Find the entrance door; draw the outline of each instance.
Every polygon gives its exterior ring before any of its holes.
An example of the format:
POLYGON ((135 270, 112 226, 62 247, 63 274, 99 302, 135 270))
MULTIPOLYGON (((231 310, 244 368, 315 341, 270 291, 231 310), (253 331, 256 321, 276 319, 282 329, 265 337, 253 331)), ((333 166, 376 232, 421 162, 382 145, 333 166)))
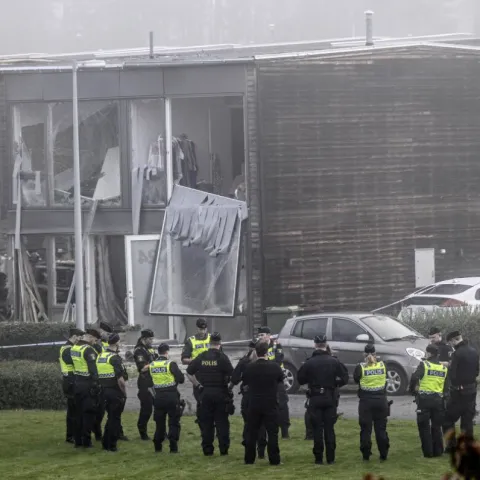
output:
POLYGON ((145 328, 150 328, 154 331, 157 338, 165 339, 169 338, 168 318, 165 316, 154 316, 150 314, 148 310, 156 256, 160 235, 137 235, 137 236, 125 236, 126 267, 127 287, 127 299, 128 321, 129 325, 141 325, 145 328))
POLYGON ((435 250, 432 248, 423 248, 419 249, 415 249, 415 268, 416 288, 424 287, 435 283, 435 250))

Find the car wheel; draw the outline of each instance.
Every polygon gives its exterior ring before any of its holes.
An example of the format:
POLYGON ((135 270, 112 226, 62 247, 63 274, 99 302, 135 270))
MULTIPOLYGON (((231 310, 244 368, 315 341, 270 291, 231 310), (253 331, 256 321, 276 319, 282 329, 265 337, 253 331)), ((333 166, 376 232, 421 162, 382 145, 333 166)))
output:
POLYGON ((386 389, 387 395, 393 396, 397 396, 402 395, 406 392, 407 386, 407 381, 406 376, 403 370, 399 367, 395 365, 387 365, 387 384, 386 389))
POLYGON ((297 369, 290 364, 284 364, 284 369, 285 377, 284 381, 287 393, 289 394, 293 394, 297 392, 299 388, 299 385, 297 379, 297 369))

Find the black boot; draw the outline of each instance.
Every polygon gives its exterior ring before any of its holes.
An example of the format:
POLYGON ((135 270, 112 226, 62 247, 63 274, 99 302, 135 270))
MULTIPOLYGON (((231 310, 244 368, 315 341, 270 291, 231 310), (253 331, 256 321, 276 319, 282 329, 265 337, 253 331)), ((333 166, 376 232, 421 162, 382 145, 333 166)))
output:
POLYGON ((170 444, 170 453, 178 453, 178 445, 176 441, 172 441, 171 439, 170 444))
POLYGON ((146 432, 140 432, 140 436, 141 440, 145 441, 149 441, 150 439, 150 438, 146 432))

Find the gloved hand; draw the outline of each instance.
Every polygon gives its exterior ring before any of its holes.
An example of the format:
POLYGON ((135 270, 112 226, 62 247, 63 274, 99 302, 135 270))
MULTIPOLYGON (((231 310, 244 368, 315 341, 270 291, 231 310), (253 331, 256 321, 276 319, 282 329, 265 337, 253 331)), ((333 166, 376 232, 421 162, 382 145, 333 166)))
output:
POLYGON ((196 387, 195 387, 198 393, 202 393, 204 389, 203 385, 200 384, 196 387))

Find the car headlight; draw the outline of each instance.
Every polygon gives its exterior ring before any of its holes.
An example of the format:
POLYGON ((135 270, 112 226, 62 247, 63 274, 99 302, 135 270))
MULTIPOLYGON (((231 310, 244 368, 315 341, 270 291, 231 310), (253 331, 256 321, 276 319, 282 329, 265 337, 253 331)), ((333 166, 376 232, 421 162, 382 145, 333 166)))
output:
POLYGON ((425 356, 425 352, 424 352, 421 350, 414 348, 406 348, 406 351, 408 355, 413 357, 417 359, 418 360, 422 360, 425 356))

